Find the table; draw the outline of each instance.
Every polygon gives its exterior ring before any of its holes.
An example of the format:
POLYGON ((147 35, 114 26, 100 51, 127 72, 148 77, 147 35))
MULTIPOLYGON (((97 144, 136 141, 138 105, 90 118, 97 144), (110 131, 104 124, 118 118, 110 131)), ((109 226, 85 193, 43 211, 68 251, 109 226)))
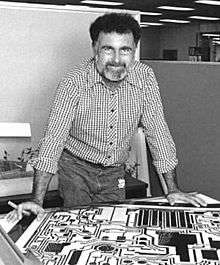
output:
POLYGON ((91 207, 76 208, 71 210, 56 209, 56 211, 47 211, 44 217, 41 221, 37 221, 34 217, 24 219, 9 229, 9 233, 19 248, 24 252, 26 248, 30 248, 40 259, 45 264, 49 265, 54 264, 59 265, 63 264, 78 265, 82 265, 87 264, 92 265, 159 264, 206 264, 215 265, 219 264, 220 256, 220 202, 204 195, 200 194, 210 205, 205 208, 197 208, 180 203, 175 206, 169 206, 165 198, 154 198, 134 200, 128 200, 121 204, 109 204, 95 205, 91 207), (14 235, 20 229, 21 236, 14 235))

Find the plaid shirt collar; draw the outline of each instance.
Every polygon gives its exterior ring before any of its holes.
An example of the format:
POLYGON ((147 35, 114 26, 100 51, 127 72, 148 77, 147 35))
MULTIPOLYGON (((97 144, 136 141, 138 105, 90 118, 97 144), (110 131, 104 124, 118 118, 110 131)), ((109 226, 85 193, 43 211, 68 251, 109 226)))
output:
MULTIPOLYGON (((87 77, 88 87, 92 87, 96 84, 102 83, 101 84, 105 85, 105 84, 102 77, 98 72, 95 65, 95 61, 94 58, 91 58, 88 63, 88 68, 87 77)), ((125 77, 124 82, 126 82, 134 86, 139 86, 141 82, 139 82, 139 77, 135 70, 135 66, 137 62, 134 62, 129 71, 127 76, 125 77)))

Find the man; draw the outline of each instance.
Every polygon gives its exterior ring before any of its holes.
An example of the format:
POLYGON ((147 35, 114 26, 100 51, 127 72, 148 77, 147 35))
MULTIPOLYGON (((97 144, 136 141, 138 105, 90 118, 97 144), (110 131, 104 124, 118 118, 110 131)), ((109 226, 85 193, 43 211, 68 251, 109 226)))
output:
POLYGON ((39 156, 31 162, 35 169, 33 192, 34 197, 33 202, 20 203, 17 213, 20 219, 24 210, 29 210, 37 214, 42 213, 43 200, 49 183, 52 177, 58 170, 59 178, 59 189, 66 207, 93 203, 98 202, 124 200, 125 194, 123 179, 125 172, 124 165, 128 157, 131 138, 138 128, 138 124, 142 124, 153 158, 153 162, 158 172, 162 174, 168 187, 168 200, 172 205, 179 199, 196 206, 205 205, 204 201, 194 195, 181 192, 177 186, 175 169, 177 162, 175 146, 164 118, 163 109, 158 86, 153 72, 151 68, 139 62, 135 62, 135 53, 140 37, 140 27, 134 18, 127 14, 110 13, 96 19, 90 28, 94 57, 84 62, 79 66, 75 68, 61 80, 57 90, 54 102, 49 118, 48 126, 40 148, 39 156))

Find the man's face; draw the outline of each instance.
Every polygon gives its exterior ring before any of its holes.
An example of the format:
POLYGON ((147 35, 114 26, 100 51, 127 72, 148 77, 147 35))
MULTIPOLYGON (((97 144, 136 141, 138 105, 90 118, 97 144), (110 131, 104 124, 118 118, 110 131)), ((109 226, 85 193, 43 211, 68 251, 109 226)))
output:
POLYGON ((120 34, 115 32, 108 33, 100 32, 97 42, 93 46, 94 55, 97 69, 100 74, 109 81, 113 82, 117 82, 123 80, 126 76, 128 72, 129 68, 132 64, 134 60, 135 50, 136 52, 136 46, 134 40, 133 34, 131 33, 120 34))

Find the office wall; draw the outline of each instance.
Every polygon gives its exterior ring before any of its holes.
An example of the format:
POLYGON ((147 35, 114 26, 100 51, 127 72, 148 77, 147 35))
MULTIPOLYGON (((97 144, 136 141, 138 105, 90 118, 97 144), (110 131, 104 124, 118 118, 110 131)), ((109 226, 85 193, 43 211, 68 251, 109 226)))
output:
POLYGON ((220 107, 219 103, 220 99, 220 65, 217 63, 198 63, 182 62, 146 61, 144 62, 153 67, 159 83, 165 111, 165 115, 176 144, 179 161, 178 172, 178 181, 181 188, 187 191, 191 191, 196 190, 220 200, 220 139, 219 135, 220 129, 220 107))
POLYGON ((196 35, 198 31, 199 33, 199 28, 197 24, 191 25, 175 25, 167 27, 163 26, 158 26, 146 28, 142 28, 141 50, 140 57, 143 61, 145 59, 152 60, 161 60, 163 57, 163 49, 174 50, 178 50, 177 54, 178 60, 185 61, 189 61, 188 51, 188 47, 192 46, 196 46, 196 35))
POLYGON ((155 27, 151 28, 142 27, 144 28, 141 28, 142 35, 140 43, 140 58, 143 60, 157 60, 161 59, 160 56, 160 32, 159 28, 155 27))
MULTIPOLYGON (((91 23, 98 16, 110 11, 110 9, 99 9, 76 7, 69 9, 62 7, 47 5, 16 4, 5 6, 0 5, 0 73, 0 95, 0 122, 29 122, 31 125, 32 139, 0 139, 0 159, 2 156, 3 150, 6 149, 10 155, 11 159, 16 158, 24 147, 36 146, 42 136, 47 119, 49 110, 54 94, 56 88, 62 75, 74 65, 78 64, 83 58, 92 56, 91 43, 89 35, 89 27, 91 23)), ((135 18, 139 19, 138 12, 129 11, 135 18)))
POLYGON ((196 35, 198 31, 199 33, 199 28, 197 24, 194 24, 190 25, 182 25, 166 27, 160 29, 160 58, 163 58, 163 50, 166 49, 175 49, 178 51, 177 54, 178 60, 185 61, 189 61, 188 50, 189 46, 196 46, 196 35))
POLYGON ((146 59, 155 60, 159 60, 163 58, 163 50, 166 49, 170 49, 170 50, 174 49, 178 50, 178 61, 189 61, 188 50, 189 47, 197 45, 197 34, 201 32, 220 32, 220 23, 195 23, 190 24, 182 24, 184 25, 179 24, 167 26, 157 26, 145 28, 142 28, 142 37, 140 53, 140 57, 142 60, 146 59))

